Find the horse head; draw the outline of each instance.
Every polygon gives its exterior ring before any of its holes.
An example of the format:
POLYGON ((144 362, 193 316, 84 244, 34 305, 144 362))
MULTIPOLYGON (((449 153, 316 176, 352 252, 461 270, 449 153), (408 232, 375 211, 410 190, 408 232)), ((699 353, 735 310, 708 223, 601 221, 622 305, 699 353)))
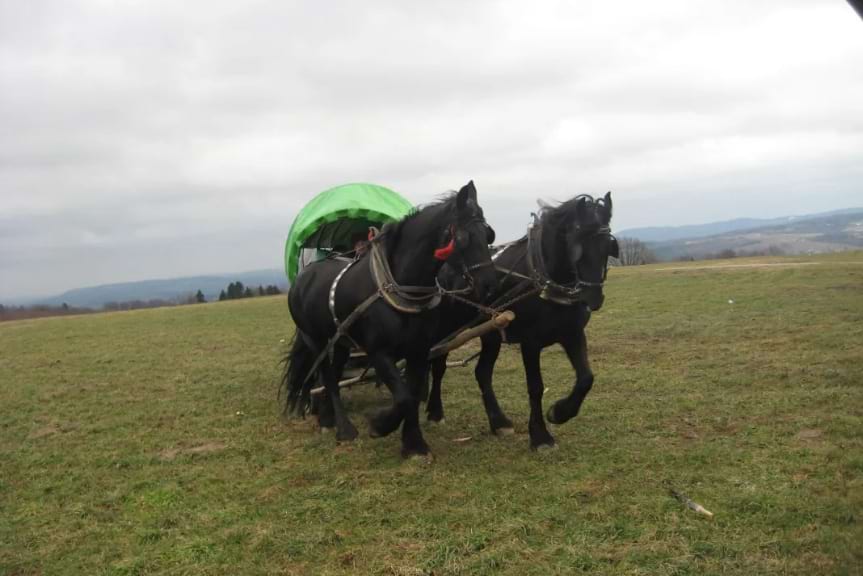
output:
POLYGON ((489 246, 494 240, 495 232, 485 220, 482 209, 477 202, 477 192, 472 180, 455 194, 455 219, 444 232, 442 241, 443 247, 435 251, 435 257, 440 260, 445 260, 449 267, 461 274, 463 278, 473 286, 473 297, 481 301, 487 298, 496 287, 496 277, 490 255, 489 246))
POLYGON ((617 241, 611 233, 610 224, 612 213, 611 193, 609 191, 603 198, 596 200, 588 196, 579 196, 556 207, 544 210, 543 225, 548 228, 543 234, 543 239, 549 242, 544 251, 549 271, 555 280, 563 284, 572 285, 577 289, 579 299, 589 306, 591 310, 600 310, 604 299, 603 286, 606 276, 609 256, 618 257, 619 250, 617 241))

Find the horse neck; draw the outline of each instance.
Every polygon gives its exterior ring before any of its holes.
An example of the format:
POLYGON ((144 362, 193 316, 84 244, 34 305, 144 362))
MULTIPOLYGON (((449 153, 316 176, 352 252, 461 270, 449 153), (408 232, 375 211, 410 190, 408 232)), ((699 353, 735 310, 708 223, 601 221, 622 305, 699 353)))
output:
POLYGON ((426 286, 433 286, 437 275, 443 263, 433 259, 432 255, 437 246, 439 238, 437 231, 446 226, 447 205, 430 206, 402 225, 396 241, 388 247, 390 267, 396 282, 403 285, 426 286))

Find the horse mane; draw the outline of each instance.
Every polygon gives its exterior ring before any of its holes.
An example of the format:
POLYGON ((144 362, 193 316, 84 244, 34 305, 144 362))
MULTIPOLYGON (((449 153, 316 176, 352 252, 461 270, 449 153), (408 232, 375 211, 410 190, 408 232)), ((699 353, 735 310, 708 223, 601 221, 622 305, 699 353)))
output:
POLYGON ((566 201, 553 205, 546 204, 542 205, 538 212, 537 216, 541 222, 553 228, 557 228, 563 222, 570 221, 574 221, 578 218, 577 209, 578 202, 583 199, 586 200, 587 208, 595 210, 601 203, 589 194, 580 194, 566 201))
MULTIPOLYGON (((390 222, 384 225, 379 235, 385 246, 389 254, 397 245, 404 229, 424 214, 430 209, 447 206, 446 207, 450 208, 456 197, 457 193, 454 191, 445 193, 433 202, 414 208, 404 217, 400 220, 390 222)), ((437 235, 440 231, 430 228, 427 233, 429 235, 437 235)))

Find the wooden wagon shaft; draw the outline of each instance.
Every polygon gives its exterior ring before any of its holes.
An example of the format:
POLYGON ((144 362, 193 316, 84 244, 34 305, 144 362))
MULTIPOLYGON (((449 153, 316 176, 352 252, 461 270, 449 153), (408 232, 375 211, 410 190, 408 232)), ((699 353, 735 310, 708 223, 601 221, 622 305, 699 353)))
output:
MULTIPOLYGON (((363 373, 355 377, 339 381, 339 388, 349 388, 352 386, 375 378, 375 371, 370 369, 370 370, 363 373)), ((324 392, 324 387, 322 386, 311 389, 310 394, 314 396, 318 395, 324 392)))
MULTIPOLYGON (((358 384, 373 380, 376 378, 376 374, 373 368, 369 367, 367 370, 363 371, 360 375, 342 380, 339 383, 339 388, 349 388, 358 384)), ((314 396, 319 395, 324 392, 324 386, 319 386, 310 390, 310 394, 314 396)), ((396 365, 399 370, 403 369, 405 364, 404 360, 400 360, 396 365)))
POLYGON ((493 330, 502 329, 506 328, 515 318, 515 313, 509 310, 507 310, 487 321, 472 328, 463 331, 450 340, 433 347, 429 355, 429 359, 433 359, 450 352, 462 346, 472 339, 479 337, 493 330))

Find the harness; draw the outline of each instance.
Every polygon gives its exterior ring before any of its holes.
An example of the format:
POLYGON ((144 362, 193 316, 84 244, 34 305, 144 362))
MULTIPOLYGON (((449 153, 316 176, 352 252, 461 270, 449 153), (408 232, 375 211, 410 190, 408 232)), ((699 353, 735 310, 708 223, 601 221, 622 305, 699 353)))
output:
POLYGON ((437 307, 441 300, 441 292, 437 284, 433 286, 419 286, 399 285, 394 278, 387 259, 385 248, 383 242, 373 241, 371 246, 370 265, 372 276, 378 288, 377 292, 392 308, 407 314, 418 314, 437 307))

